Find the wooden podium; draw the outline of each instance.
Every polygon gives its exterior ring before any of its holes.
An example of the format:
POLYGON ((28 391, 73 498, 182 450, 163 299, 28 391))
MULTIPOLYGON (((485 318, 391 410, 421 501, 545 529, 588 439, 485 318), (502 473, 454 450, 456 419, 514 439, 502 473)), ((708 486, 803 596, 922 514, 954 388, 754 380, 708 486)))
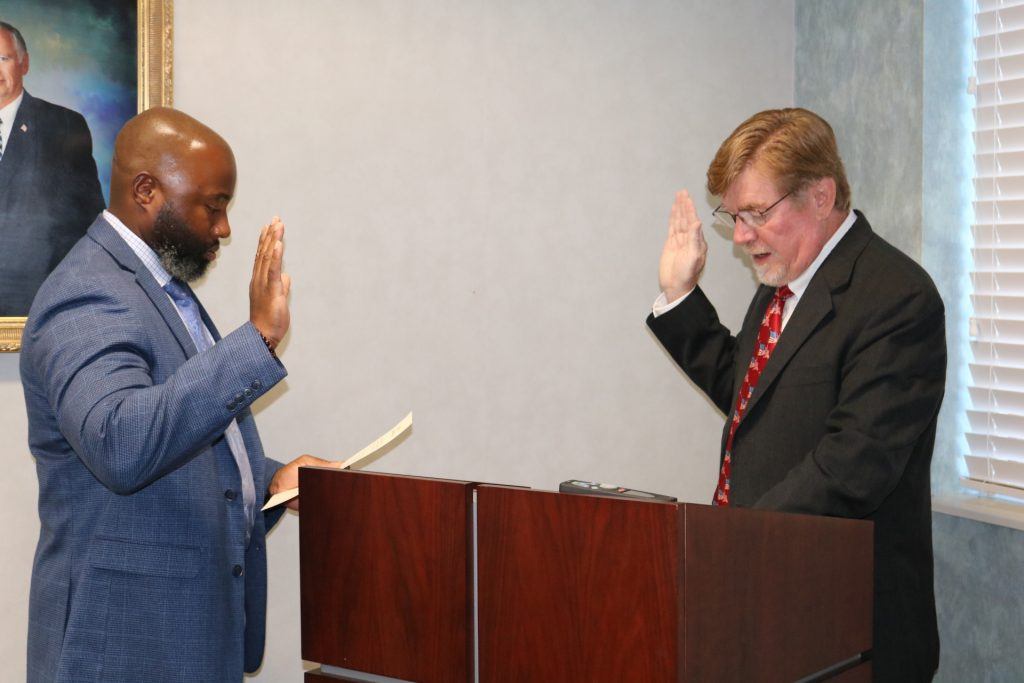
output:
POLYGON ((872 608, 872 526, 868 522, 686 504, 639 501, 373 473, 304 468, 300 472, 301 493, 300 540, 303 659, 321 663, 321 669, 306 674, 306 682, 364 680, 356 672, 407 681, 560 682, 805 681, 869 682, 872 608))

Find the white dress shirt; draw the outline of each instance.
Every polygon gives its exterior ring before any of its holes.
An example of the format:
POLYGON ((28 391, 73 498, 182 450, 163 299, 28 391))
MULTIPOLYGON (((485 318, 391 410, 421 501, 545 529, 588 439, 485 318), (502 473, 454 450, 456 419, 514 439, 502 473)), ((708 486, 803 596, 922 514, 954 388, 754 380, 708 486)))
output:
POLYGON ((15 120, 22 101, 24 96, 24 89, 18 97, 7 105, 0 109, 0 142, 0 148, 6 153, 9 140, 10 140, 15 120))

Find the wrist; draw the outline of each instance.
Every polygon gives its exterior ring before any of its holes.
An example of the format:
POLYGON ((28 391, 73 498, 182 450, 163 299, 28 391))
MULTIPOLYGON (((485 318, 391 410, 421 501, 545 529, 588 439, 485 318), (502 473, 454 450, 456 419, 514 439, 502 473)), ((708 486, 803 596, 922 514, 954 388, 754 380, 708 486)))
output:
POLYGON ((662 291, 665 297, 666 302, 670 303, 675 301, 686 294, 693 289, 679 288, 674 287, 670 288, 663 288, 662 291))
POLYGON ((696 287, 696 283, 693 283, 688 286, 667 288, 662 290, 666 303, 673 303, 687 296, 694 291, 696 287))
POLYGON ((253 325, 254 328, 267 348, 270 354, 276 358, 277 357, 276 348, 279 342, 278 340, 266 334, 257 326, 253 325))

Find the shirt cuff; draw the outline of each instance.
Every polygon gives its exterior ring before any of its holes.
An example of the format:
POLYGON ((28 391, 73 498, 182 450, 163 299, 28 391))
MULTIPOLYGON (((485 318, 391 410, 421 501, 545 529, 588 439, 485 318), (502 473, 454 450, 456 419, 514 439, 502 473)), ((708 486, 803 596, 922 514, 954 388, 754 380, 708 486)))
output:
POLYGON ((674 308, 689 296, 694 291, 692 288, 690 291, 684 294, 672 302, 668 302, 665 293, 661 292, 653 304, 652 311, 654 317, 656 318, 674 308))

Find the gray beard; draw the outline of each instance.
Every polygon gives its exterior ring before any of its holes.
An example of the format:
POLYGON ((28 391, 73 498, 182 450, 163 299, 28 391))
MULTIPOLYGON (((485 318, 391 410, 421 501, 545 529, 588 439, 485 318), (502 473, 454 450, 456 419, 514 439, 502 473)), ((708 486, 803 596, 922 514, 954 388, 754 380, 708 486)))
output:
POLYGON ((194 255, 181 253, 177 245, 164 243, 157 246, 155 250, 164 269, 173 277, 188 283, 194 282, 205 274, 210 264, 203 256, 198 258, 194 255))
POLYGON ((155 237, 153 248, 165 270, 173 277, 185 282, 193 282, 205 274, 211 262, 205 258, 205 249, 201 242, 191 235, 188 226, 171 204, 167 203, 158 212, 154 228, 155 237))

